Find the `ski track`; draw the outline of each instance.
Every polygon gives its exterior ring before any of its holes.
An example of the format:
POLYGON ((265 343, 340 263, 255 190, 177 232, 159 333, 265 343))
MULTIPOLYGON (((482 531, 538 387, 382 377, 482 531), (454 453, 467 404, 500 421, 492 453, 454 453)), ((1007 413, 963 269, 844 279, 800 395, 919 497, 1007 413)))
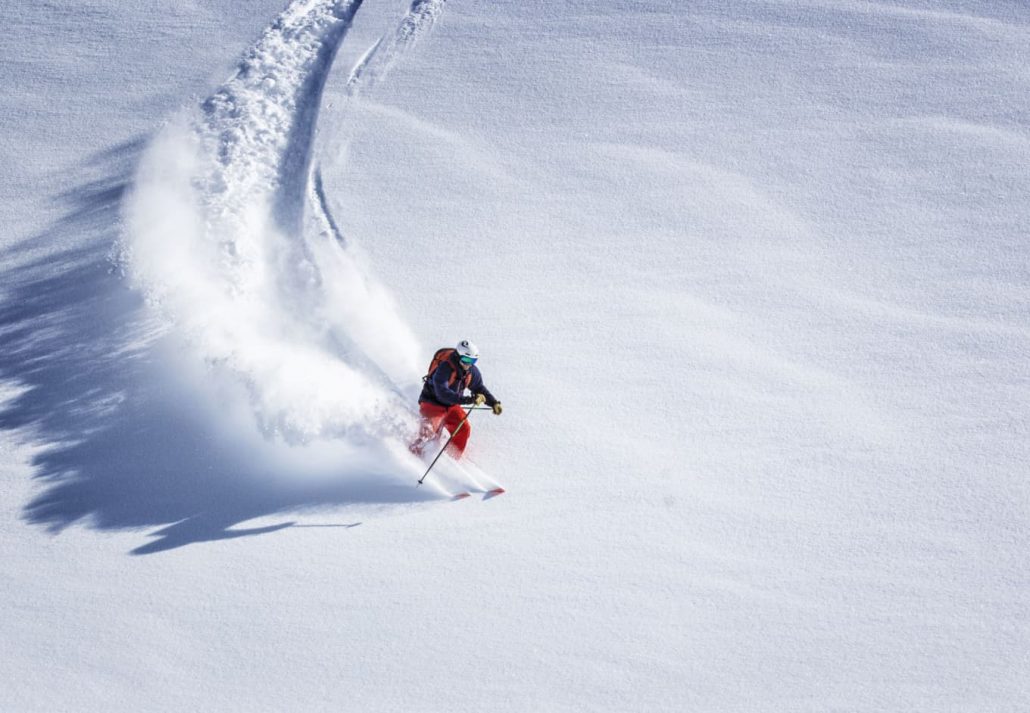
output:
MULTIPOLYGON (((245 56, 235 74, 196 109, 170 123, 145 155, 128 211, 127 261, 132 278, 176 333, 181 333, 206 364, 245 387, 253 414, 265 438, 297 446, 320 440, 344 439, 368 449, 351 467, 382 459, 407 472, 406 462, 382 442, 407 441, 417 422, 410 406, 418 389, 424 353, 385 289, 373 278, 357 246, 345 237, 331 212, 329 195, 320 170, 313 163, 313 144, 326 81, 341 44, 361 2, 297 1, 271 25, 245 56)), ((415 1, 392 35, 375 43, 351 73, 347 97, 382 80, 407 50, 431 28, 443 9, 443 0, 415 1)), ((453 464, 439 474, 461 487, 482 490, 499 485, 483 473, 453 464)))
MULTIPOLYGON (((174 330, 182 334, 204 362, 244 384, 256 419, 265 435, 294 445, 327 438, 406 438, 414 423, 409 401, 420 373, 422 350, 388 293, 374 280, 355 247, 347 241, 332 216, 320 172, 313 168, 313 144, 326 80, 361 1, 296 0, 274 22, 242 59, 236 73, 195 109, 169 123, 145 154, 127 209, 125 259, 131 279, 174 330)), ((354 86, 385 75, 403 51, 429 28, 441 12, 443 1, 415 2, 390 40, 376 44, 364 59, 371 76, 359 71, 354 86)))
POLYGON ((447 0, 413 0, 408 12, 401 21, 392 35, 382 37, 370 47, 352 70, 346 86, 347 95, 353 96, 373 88, 377 82, 383 81, 401 57, 429 32, 442 13, 447 0))
POLYGON ((341 246, 345 248, 347 244, 345 237, 333 217, 328 204, 328 198, 325 193, 324 182, 321 171, 317 167, 313 172, 311 185, 312 189, 312 205, 317 207, 317 214, 324 220, 325 228, 331 237, 337 241, 341 246))

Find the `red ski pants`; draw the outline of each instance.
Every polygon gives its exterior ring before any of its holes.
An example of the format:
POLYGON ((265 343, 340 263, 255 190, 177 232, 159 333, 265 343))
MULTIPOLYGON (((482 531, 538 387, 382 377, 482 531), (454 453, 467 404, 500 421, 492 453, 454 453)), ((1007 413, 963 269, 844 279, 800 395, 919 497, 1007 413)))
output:
POLYGON ((422 431, 419 440, 423 442, 431 438, 444 426, 453 436, 448 447, 448 454, 457 460, 463 453, 470 434, 470 425, 466 418, 466 412, 459 404, 447 407, 424 402, 420 404, 420 412, 423 418, 422 431), (465 421, 459 430, 455 431, 464 419, 465 421))

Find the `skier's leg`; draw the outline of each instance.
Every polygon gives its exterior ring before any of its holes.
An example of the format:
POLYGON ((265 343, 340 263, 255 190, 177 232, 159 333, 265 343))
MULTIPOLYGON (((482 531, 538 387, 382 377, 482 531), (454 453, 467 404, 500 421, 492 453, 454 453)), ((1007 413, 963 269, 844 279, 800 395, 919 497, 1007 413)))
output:
POLYGON ((433 439, 443 424, 448 410, 444 407, 424 402, 419 405, 422 419, 418 436, 414 442, 409 445, 409 450, 416 455, 421 456, 424 447, 427 442, 433 439))
POLYGON ((455 405, 448 409, 444 418, 444 425, 453 435, 448 448, 448 454, 456 460, 462 456, 472 429, 466 417, 466 411, 459 405, 455 405), (460 430, 455 430, 462 423, 460 430))

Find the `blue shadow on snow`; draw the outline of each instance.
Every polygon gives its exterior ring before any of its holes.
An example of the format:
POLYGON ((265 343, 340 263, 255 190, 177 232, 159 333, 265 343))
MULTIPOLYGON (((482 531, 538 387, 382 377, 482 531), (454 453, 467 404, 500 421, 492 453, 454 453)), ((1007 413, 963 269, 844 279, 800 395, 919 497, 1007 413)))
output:
POLYGON ((95 155, 82 169, 92 176, 57 196, 67 213, 47 230, 4 251, 3 262, 16 266, 5 271, 7 300, 0 305, 0 378, 21 384, 23 392, 0 405, 0 429, 18 431, 38 445, 31 465, 41 490, 23 509, 26 521, 56 533, 79 521, 100 530, 157 529, 149 534, 155 539, 131 551, 140 556, 188 545, 269 533, 296 525, 292 520, 264 527, 233 529, 234 525, 256 518, 305 508, 363 503, 399 503, 429 499, 433 496, 408 488, 369 481, 300 486, 258 470, 206 429, 168 379, 162 379, 162 367, 153 347, 137 341, 144 313, 141 297, 126 288, 110 257, 117 238, 120 205, 143 143, 140 138, 95 155), (46 257, 32 258, 32 249, 41 246, 46 257), (56 245, 74 246, 54 251, 56 245))

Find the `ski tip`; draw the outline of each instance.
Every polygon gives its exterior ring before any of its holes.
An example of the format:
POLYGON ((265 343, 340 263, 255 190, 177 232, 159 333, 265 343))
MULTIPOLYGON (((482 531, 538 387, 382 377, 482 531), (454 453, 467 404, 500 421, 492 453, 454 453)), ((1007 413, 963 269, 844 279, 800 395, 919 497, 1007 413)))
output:
POLYGON ((466 492, 462 492, 454 495, 451 498, 452 501, 455 501, 470 497, 470 493, 466 492))
POLYGON ((484 500, 485 499, 491 498, 507 492, 503 487, 497 487, 487 491, 484 496, 484 500))

